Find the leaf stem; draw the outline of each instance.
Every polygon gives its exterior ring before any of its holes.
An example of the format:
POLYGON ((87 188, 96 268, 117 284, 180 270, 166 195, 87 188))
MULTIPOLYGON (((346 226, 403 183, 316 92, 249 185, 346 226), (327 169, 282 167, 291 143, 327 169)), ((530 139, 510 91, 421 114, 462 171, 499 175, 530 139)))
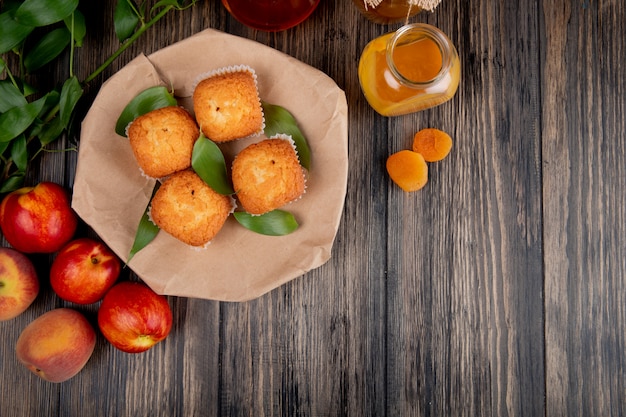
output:
POLYGON ((144 25, 143 25, 129 38, 101 65, 82 82, 86 84, 93 80, 105 69, 147 30, 168 13, 174 6, 170 5, 165 7, 149 21, 144 25))
POLYGON ((14 87, 15 86, 19 91, 19 86, 11 71, 10 70, 9 66, 7 65, 5 68, 6 73, 10 80, 14 87))
POLYGON ((70 42, 70 48, 69 67, 69 71, 70 77, 71 79, 74 75, 73 66, 74 58, 75 46, 74 44, 75 40, 74 36, 75 24, 75 13, 72 13, 71 17, 70 42))

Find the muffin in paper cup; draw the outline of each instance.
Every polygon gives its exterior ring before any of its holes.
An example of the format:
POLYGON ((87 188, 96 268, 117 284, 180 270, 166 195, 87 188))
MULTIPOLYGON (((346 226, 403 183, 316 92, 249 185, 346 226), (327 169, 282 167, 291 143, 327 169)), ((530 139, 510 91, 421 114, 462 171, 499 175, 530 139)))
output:
POLYGON ((236 207, 235 200, 230 196, 217 193, 192 170, 184 170, 171 175, 162 183, 152 199, 148 213, 149 219, 162 230, 185 244, 198 249, 205 248, 223 227, 229 215, 233 213, 236 207))
POLYGON ((289 135, 279 134, 272 137, 250 145, 240 151, 233 160, 231 171, 233 185, 240 205, 247 213, 254 215, 261 215, 300 199, 306 190, 306 170, 301 166, 293 139, 289 135))
POLYGON ((265 121, 257 84, 257 77, 254 69, 246 65, 237 65, 216 69, 200 75, 193 84, 193 108, 197 122, 206 137, 217 143, 225 142, 262 134, 265 126, 265 121))
POLYGON ((134 119, 126 128, 126 133, 132 150, 141 172, 147 178, 163 178, 175 172, 191 167, 192 151, 200 132, 197 123, 185 108, 178 106, 168 106, 153 110, 134 119))

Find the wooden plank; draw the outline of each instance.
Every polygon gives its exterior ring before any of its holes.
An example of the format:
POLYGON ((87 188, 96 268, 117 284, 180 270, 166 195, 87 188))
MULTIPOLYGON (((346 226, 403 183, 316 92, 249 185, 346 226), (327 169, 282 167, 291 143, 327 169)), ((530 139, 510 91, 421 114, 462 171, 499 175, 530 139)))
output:
POLYGON ((544 64, 542 68, 544 215, 545 256, 546 376, 548 415, 591 416, 616 416, 626 414, 625 365, 625 306, 626 248, 624 244, 626 209, 624 204, 626 184, 625 124, 626 96, 623 63, 626 50, 625 6, 623 2, 565 2, 561 4, 543 2, 544 64))
POLYGON ((449 35, 459 50, 463 64, 461 85, 456 97, 449 103, 415 116, 409 121, 391 121, 393 132, 389 153, 408 148, 414 132, 425 127, 436 127, 449 132, 456 141, 448 159, 430 165, 430 181, 421 192, 409 195, 392 186, 388 192, 389 233, 388 310, 388 368, 389 410, 392 414, 431 415, 542 415, 544 398, 541 248, 541 179, 539 173, 539 117, 538 87, 537 12, 530 1, 515 3, 499 2, 465 3, 443 2, 434 16, 428 19, 449 35))

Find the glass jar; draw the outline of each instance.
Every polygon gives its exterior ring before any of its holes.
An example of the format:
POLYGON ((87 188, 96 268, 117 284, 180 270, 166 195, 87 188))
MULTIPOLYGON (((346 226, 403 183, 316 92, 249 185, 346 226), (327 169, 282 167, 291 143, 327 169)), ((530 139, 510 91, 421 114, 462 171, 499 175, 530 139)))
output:
POLYGON ((362 92, 371 106, 383 116, 395 116, 415 112, 439 105, 451 99, 457 91, 460 77, 460 60, 456 49, 447 36, 437 28, 428 24, 416 23, 402 27, 396 31, 380 36, 366 45, 360 58, 358 69, 358 74, 362 92))
POLYGON ((375 0, 353 0, 354 3, 363 15, 371 21, 375 23, 386 24, 400 21, 416 15, 421 11, 420 7, 410 4, 408 0, 381 0, 377 5, 375 0))
POLYGON ((222 0, 222 3, 232 16, 245 25, 255 29, 266 31, 279 31, 291 28, 302 22, 311 15, 318 5, 321 0, 222 0))

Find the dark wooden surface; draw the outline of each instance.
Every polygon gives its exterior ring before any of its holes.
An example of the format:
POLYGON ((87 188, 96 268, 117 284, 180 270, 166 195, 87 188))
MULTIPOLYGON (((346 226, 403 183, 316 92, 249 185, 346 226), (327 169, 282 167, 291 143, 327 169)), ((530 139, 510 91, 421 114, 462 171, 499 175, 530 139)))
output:
MULTIPOLYGON (((379 26, 364 19, 349 0, 324 0, 308 21, 291 30, 271 34, 248 29, 229 16, 218 0, 210 0, 168 17, 149 31, 90 86, 92 96, 108 77, 140 53, 148 54, 209 27, 262 42, 326 72, 346 93, 349 109, 349 179, 344 212, 330 262, 251 302, 233 303, 169 297, 176 321, 169 339, 144 354, 132 355, 117 351, 100 336, 93 357, 82 372, 68 382, 53 385, 37 379, 18 364, 13 349, 21 328, 44 311, 66 304, 53 295, 47 283, 33 306, 19 318, 0 324, 0 416, 431 416, 626 416, 626 72, 626 6, 622 0, 578 1, 443 0, 435 13, 422 13, 410 21, 433 23, 449 35, 458 48, 462 63, 462 81, 455 99, 435 109, 396 118, 382 118, 369 107, 358 88, 357 67, 359 53, 370 39, 400 26, 379 26), (410 147, 413 133, 426 126, 447 130, 456 140, 450 157, 431 166, 429 184, 421 192, 406 194, 388 180, 383 161, 393 152, 410 147)), ((88 4, 89 36, 76 58, 79 78, 83 78, 118 47, 112 27, 113 0, 88 4)), ((29 174, 28 182, 51 180, 72 186, 77 153, 49 153, 40 158, 29 174)), ((34 257, 44 278, 50 258, 34 257)), ((67 70, 60 64, 50 76, 64 79, 67 70)), ((96 306, 80 309, 93 317, 96 306)))

